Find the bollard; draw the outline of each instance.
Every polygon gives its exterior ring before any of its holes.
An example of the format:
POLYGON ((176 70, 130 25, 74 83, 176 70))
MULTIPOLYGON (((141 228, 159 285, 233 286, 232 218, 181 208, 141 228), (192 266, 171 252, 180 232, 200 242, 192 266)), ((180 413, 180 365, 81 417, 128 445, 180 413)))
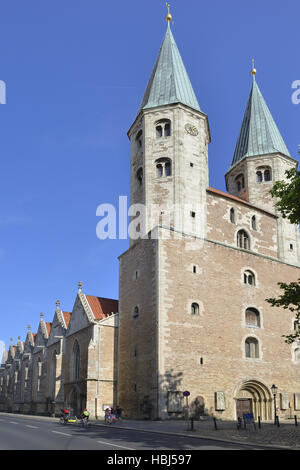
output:
POLYGON ((214 421, 214 427, 216 431, 217 429, 217 424, 215 416, 213 419, 214 421))
POLYGON ((295 422, 295 426, 298 426, 297 420, 297 416, 295 414, 294 416, 295 422))
POLYGON ((194 431, 194 418, 191 418, 191 431, 194 431))
POLYGON ((258 418, 258 427, 261 428, 261 419, 259 415, 258 418))

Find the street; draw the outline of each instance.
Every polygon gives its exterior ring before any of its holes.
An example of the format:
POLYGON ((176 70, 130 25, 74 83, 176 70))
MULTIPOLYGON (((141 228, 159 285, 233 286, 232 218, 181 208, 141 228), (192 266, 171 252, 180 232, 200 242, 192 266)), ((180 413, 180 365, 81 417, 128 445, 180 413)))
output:
POLYGON ((39 417, 12 415, 0 415, 0 450, 104 450, 109 451, 180 450, 184 451, 201 450, 232 450, 255 449, 254 444, 253 446, 189 437, 167 434, 162 434, 137 430, 120 429, 111 425, 101 426, 92 424, 89 428, 85 429, 76 424, 60 425, 59 420, 53 421, 39 417))

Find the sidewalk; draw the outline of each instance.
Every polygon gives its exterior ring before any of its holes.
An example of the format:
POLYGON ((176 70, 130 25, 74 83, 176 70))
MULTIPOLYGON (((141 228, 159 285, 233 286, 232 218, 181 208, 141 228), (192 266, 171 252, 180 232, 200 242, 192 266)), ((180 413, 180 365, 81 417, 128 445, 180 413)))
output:
POLYGON ((254 444, 258 446, 265 446, 287 449, 300 450, 300 423, 296 427, 294 420, 287 420, 280 422, 280 427, 275 426, 273 422, 265 422, 261 423, 261 429, 256 422, 256 430, 253 424, 247 425, 246 429, 243 428, 238 430, 235 421, 216 421, 217 429, 215 429, 215 425, 213 419, 208 419, 201 421, 194 421, 194 430, 191 430, 191 424, 182 420, 178 421, 174 420, 158 421, 130 420, 123 420, 120 422, 109 425, 100 420, 96 421, 91 421, 92 424, 104 426, 111 426, 126 429, 131 429, 149 432, 165 433, 169 434, 182 435, 195 438, 205 438, 229 442, 233 443, 254 444))

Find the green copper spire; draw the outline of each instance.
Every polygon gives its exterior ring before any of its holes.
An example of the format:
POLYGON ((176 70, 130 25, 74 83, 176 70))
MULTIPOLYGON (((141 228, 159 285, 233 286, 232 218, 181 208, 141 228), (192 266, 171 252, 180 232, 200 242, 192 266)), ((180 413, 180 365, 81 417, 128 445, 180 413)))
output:
POLYGON ((200 108, 189 78, 170 28, 170 20, 167 19, 168 25, 164 39, 160 49, 158 57, 154 67, 140 107, 139 112, 143 109, 175 103, 182 103, 200 112, 200 108))
POLYGON ((235 151, 231 167, 246 157, 268 154, 279 152, 290 157, 290 154, 281 135, 262 95, 255 79, 256 70, 253 67, 252 72, 253 78, 253 82, 250 93, 235 151))

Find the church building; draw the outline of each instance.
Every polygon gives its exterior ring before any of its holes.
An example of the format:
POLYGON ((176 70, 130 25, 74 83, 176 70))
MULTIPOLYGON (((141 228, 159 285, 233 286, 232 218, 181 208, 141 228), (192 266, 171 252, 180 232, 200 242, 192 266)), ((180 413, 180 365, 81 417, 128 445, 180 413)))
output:
POLYGON ((234 153, 225 176, 227 193, 210 186, 208 164, 211 137, 208 117, 198 101, 171 30, 172 15, 168 12, 166 32, 155 64, 135 119, 128 132, 130 144, 130 205, 132 213, 129 247, 119 258, 119 300, 83 294, 81 282, 71 312, 61 310, 59 301, 51 321, 46 323, 42 314, 36 335, 29 329, 24 343, 11 344, 0 370, 0 411, 14 411, 56 415, 61 407, 68 406, 76 413, 88 406, 93 418, 103 417, 106 405, 120 405, 126 417, 142 419, 182 419, 188 403, 190 415, 199 418, 202 414, 229 420, 253 412, 255 419, 270 420, 274 415, 274 389, 277 393, 278 416, 283 417, 300 413, 300 346, 297 342, 287 345, 281 336, 295 331, 295 319, 290 311, 272 307, 265 299, 280 296, 279 282, 289 283, 300 279, 300 245, 299 228, 280 216, 270 192, 275 181, 285 179, 285 170, 297 168, 298 162, 290 153, 258 86, 254 64, 249 75, 251 87, 234 153))

